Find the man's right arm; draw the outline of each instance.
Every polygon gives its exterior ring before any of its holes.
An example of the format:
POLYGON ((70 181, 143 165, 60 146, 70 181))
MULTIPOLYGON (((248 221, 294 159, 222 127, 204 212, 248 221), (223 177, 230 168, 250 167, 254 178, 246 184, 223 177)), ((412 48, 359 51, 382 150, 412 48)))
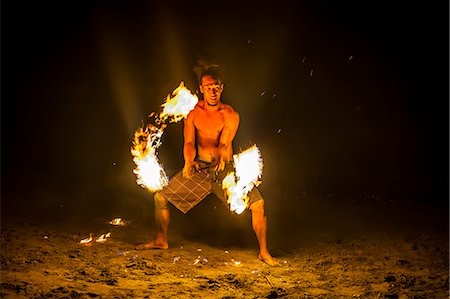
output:
POLYGON ((194 109, 188 116, 184 121, 184 143, 183 152, 185 164, 184 163, 183 174, 186 177, 190 177, 194 174, 195 168, 197 168, 196 164, 194 160, 196 156, 195 139, 195 129, 193 120, 194 118, 194 109))

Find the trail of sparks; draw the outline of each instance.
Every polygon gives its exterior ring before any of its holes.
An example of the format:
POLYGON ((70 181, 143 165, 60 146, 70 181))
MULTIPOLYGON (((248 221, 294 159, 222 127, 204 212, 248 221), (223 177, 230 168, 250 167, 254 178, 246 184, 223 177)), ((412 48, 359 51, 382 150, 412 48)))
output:
POLYGON ((161 138, 168 123, 178 122, 187 116, 194 108, 198 101, 197 96, 192 94, 185 86, 183 82, 170 94, 167 97, 165 103, 162 104, 163 111, 158 116, 153 113, 149 116, 155 116, 155 122, 159 127, 149 124, 136 130, 134 134, 133 146, 130 151, 133 157, 133 161, 136 165, 133 171, 137 178, 137 183, 144 188, 153 192, 160 190, 168 184, 168 178, 157 157, 157 150, 161 145, 161 138))

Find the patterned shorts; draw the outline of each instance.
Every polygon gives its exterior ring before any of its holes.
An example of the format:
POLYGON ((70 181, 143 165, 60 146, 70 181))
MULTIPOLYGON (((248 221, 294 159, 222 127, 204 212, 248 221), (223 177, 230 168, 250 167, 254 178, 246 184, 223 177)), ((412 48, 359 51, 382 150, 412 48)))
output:
MULTIPOLYGON (((215 173, 210 170, 210 163, 201 161, 197 161, 199 164, 199 171, 195 172, 191 178, 184 178, 182 171, 178 172, 175 176, 171 178, 167 186, 162 190, 158 192, 155 196, 159 196, 165 199, 163 203, 159 202, 157 203, 159 208, 167 208, 167 201, 171 202, 173 205, 185 214, 212 192, 228 206, 225 192, 222 188, 222 180, 230 171, 234 171, 233 163, 227 163, 224 170, 215 173)), ((248 194, 249 200, 249 205, 259 200, 263 199, 260 193, 255 186, 248 194)))

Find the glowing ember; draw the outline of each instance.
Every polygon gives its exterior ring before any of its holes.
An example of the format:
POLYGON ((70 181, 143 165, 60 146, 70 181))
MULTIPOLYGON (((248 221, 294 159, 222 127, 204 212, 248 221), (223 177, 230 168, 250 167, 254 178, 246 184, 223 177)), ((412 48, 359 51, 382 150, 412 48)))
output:
POLYGON ((105 242, 111 235, 111 233, 106 233, 108 234, 103 234, 95 241, 98 242, 105 242))
MULTIPOLYGON (((209 261, 206 257, 202 259, 201 255, 200 257, 199 255, 194 261, 193 259, 193 265, 196 265, 200 263, 205 263, 205 264, 209 262, 209 261)), ((177 262, 179 260, 179 256, 178 258, 177 262)), ((174 262, 175 264, 175 261, 174 262)))
POLYGON ((255 145, 241 153, 233 155, 234 164, 236 172, 229 172, 222 182, 222 188, 227 191, 228 201, 230 205, 230 210, 240 214, 246 209, 249 199, 247 195, 252 189, 260 183, 260 178, 262 174, 263 164, 259 149, 255 145))
POLYGON ((125 224, 124 220, 121 219, 123 218, 116 218, 109 222, 111 225, 120 226, 124 226, 125 224))
POLYGON ((181 258, 179 257, 181 256, 177 256, 173 258, 172 261, 174 263, 178 262, 181 258))
POLYGON ((201 262, 201 257, 199 256, 193 261, 193 265, 196 265, 201 262))
POLYGON ((90 243, 93 239, 92 237, 92 233, 90 233, 90 237, 82 240, 81 239, 80 244, 86 244, 90 243))
POLYGON ((168 182, 167 176, 157 157, 157 150, 161 144, 161 138, 166 126, 166 122, 170 123, 177 122, 185 118, 198 102, 197 96, 192 94, 185 86, 183 82, 166 98, 166 102, 162 104, 163 110, 159 115, 155 117, 157 123, 160 127, 148 124, 145 129, 141 128, 135 131, 134 135, 133 146, 130 153, 133 155, 133 162, 137 165, 133 171, 137 177, 137 183, 144 188, 154 192, 162 189, 168 182))

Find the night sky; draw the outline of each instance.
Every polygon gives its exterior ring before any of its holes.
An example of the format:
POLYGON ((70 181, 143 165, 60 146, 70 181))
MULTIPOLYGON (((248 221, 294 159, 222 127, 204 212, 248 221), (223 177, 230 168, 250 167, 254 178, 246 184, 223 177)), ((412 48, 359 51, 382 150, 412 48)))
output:
MULTIPOLYGON (((260 189, 273 211, 283 212, 285 208, 302 217, 301 201, 315 197, 336 202, 347 200, 428 204, 448 211, 448 130, 449 94, 448 1, 384 1, 377 1, 253 1, 139 1, 2 1, 1 20, 2 87, 1 92, 1 142, 2 214, 24 207, 72 212, 80 207, 112 214, 151 205, 151 195, 136 184, 129 150, 134 131, 150 112, 158 112, 166 96, 182 81, 193 91, 197 85, 193 67, 200 56, 224 67, 227 76, 222 101, 233 106, 240 113, 241 123, 234 145, 236 151, 255 143, 260 147, 265 163, 263 182, 260 189)), ((173 124, 165 132, 159 156, 168 173, 172 174, 182 167, 182 124, 173 124)))

